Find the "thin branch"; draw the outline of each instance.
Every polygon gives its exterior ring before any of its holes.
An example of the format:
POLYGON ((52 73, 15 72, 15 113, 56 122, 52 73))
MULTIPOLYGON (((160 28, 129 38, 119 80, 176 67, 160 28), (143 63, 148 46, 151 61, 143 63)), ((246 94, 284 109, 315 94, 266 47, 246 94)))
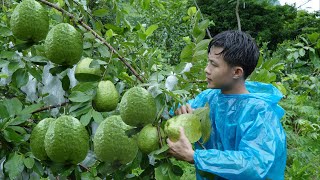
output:
POLYGON ((237 0, 236 8, 235 11, 237 19, 238 25, 238 30, 241 31, 241 25, 239 13, 239 6, 240 0, 237 0))
MULTIPOLYGON (((204 18, 201 12, 200 8, 197 3, 196 0, 194 0, 194 4, 195 4, 197 9, 199 10, 202 20, 204 20, 204 18)), ((206 28, 206 31, 210 39, 212 39, 212 37, 208 28, 206 28)))
POLYGON ((65 102, 57 105, 54 105, 43 107, 39 109, 32 112, 32 114, 33 114, 43 111, 56 108, 67 105, 68 103, 69 102, 65 102))
POLYGON ((162 138, 161 129, 160 124, 161 126, 161 120, 160 120, 157 126, 157 130, 159 138, 160 145, 161 149, 163 147, 162 138))
POLYGON ((109 43, 107 43, 105 39, 98 34, 89 26, 85 23, 83 21, 80 17, 80 19, 76 19, 74 15, 63 9, 54 4, 51 3, 45 0, 37 0, 57 10, 70 17, 73 21, 78 23, 87 30, 89 31, 106 46, 110 49, 112 53, 116 54, 120 61, 124 63, 129 69, 137 78, 140 82, 144 82, 144 81, 131 65, 125 59, 125 58, 120 55, 118 51, 113 48, 109 43))
POLYGON ((204 149, 206 149, 203 144, 199 141, 196 142, 204 149))

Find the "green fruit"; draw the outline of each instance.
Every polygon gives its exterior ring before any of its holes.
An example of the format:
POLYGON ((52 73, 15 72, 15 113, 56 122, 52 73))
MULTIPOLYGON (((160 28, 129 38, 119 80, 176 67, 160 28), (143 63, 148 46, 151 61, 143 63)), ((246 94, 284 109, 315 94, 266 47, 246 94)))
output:
POLYGON ((130 89, 123 95, 119 106, 120 108, 120 113, 121 117, 125 123, 131 126, 137 126, 135 127, 143 126, 147 124, 151 123, 155 120, 157 111, 156 106, 155 100, 149 92, 145 89, 141 87, 134 87, 130 89))
POLYGON ((45 160, 49 158, 48 157, 45 150, 44 139, 45 139, 45 135, 48 129, 51 122, 55 120, 52 118, 47 118, 42 120, 33 128, 30 139, 30 147, 32 152, 35 157, 41 160, 45 160))
POLYGON ((193 114, 181 114, 181 115, 173 117, 166 122, 164 130, 165 132, 168 136, 170 140, 175 142, 179 140, 180 135, 180 131, 179 128, 183 126, 185 134, 191 143, 193 143, 197 141, 201 138, 202 133, 201 132, 201 124, 200 120, 198 116, 193 114))
MULTIPOLYGON (((159 137, 158 131, 156 127, 151 124, 148 124, 139 132, 137 141, 139 149, 143 152, 147 154, 160 148, 159 137)), ((164 133, 162 129, 160 127, 160 133, 162 137, 164 137, 164 133)))
POLYGON ((90 65, 93 60, 90 58, 83 58, 77 65, 75 71, 75 77, 78 81, 82 81, 86 82, 89 81, 93 81, 97 80, 101 78, 101 72, 99 67, 90 67, 90 65))
POLYGON ((131 127, 125 124, 122 120, 120 116, 111 116, 101 122, 101 123, 97 129, 93 141, 94 147, 94 151, 97 157, 102 161, 111 163, 115 163, 126 164, 132 161, 136 156, 138 151, 138 147, 135 139, 131 138, 126 135, 125 131, 131 129, 131 127))
POLYGON ((83 125, 79 121, 79 120, 71 116, 63 115, 51 123, 47 132, 45 136, 45 140, 44 142, 45 146, 45 150, 48 156, 52 161, 61 163, 66 162, 71 162, 72 164, 76 164, 82 161, 86 156, 89 149, 89 137, 88 133, 83 125))
POLYGON ((74 27, 67 23, 60 23, 52 28, 49 32, 46 38, 44 46, 45 48, 45 53, 47 57, 51 62, 62 65, 69 66, 78 63, 82 55, 83 49, 83 42, 81 33, 78 32, 74 27))
POLYGON ((119 95, 114 85, 111 81, 102 81, 100 82, 99 82, 97 90, 96 95, 93 100, 93 106, 96 111, 101 112, 110 111, 115 110, 119 101, 119 95))
POLYGON ((39 3, 34 0, 23 0, 22 2, 18 4, 11 15, 10 24, 13 35, 19 39, 31 42, 37 42, 45 38, 48 32, 49 28, 49 19, 48 14, 44 8, 39 3))

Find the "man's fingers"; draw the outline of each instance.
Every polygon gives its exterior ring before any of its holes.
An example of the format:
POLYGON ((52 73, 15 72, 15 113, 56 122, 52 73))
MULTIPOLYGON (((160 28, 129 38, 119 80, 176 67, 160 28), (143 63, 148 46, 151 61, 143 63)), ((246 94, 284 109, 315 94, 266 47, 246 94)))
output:
POLYGON ((181 113, 181 108, 178 108, 175 112, 176 115, 180 115, 181 113))
POLYGON ((184 106, 181 106, 181 112, 182 114, 186 114, 187 112, 186 106, 182 105, 184 106))
POLYGON ((187 104, 186 107, 187 107, 187 111, 188 113, 192 113, 193 111, 193 110, 189 104, 187 104))

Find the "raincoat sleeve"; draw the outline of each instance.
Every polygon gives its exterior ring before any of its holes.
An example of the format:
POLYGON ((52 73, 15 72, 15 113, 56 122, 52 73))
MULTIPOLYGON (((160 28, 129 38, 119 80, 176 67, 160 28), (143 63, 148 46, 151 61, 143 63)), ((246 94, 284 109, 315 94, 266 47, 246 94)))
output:
POLYGON ((223 151, 215 149, 201 150, 195 150, 194 157, 195 167, 199 170, 214 174, 227 179, 264 179, 269 170, 276 160, 275 161, 276 146, 281 144, 278 136, 280 136, 275 129, 276 123, 280 121, 270 106, 266 105, 264 110, 259 111, 255 115, 251 114, 250 117, 245 117, 240 122, 237 129, 237 134, 241 134, 237 137, 241 138, 239 142, 238 149, 234 150, 225 150, 223 151))

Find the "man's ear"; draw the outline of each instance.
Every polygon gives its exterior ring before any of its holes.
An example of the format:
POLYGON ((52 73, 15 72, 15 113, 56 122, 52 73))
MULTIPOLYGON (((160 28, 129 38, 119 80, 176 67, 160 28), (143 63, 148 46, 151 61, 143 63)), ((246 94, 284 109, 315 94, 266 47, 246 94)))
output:
POLYGON ((236 67, 233 67, 233 73, 234 71, 233 75, 233 79, 238 79, 243 77, 244 76, 244 72, 242 67, 238 66, 234 66, 236 67))

